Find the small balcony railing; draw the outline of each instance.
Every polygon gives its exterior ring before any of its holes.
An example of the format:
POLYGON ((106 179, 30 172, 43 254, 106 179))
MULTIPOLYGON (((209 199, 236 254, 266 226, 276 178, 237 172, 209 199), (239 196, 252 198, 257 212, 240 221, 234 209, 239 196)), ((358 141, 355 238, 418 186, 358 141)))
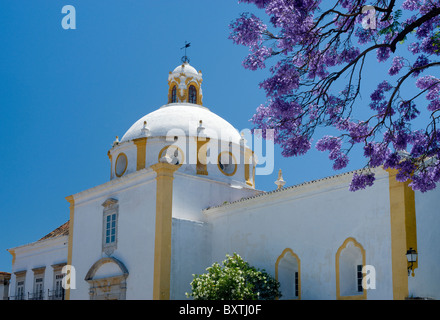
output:
POLYGON ((49 290, 48 288, 48 299, 51 300, 64 300, 65 290, 63 289, 53 290, 49 290))
POLYGON ((30 293, 28 291, 28 300, 44 300, 44 293, 41 289, 41 291, 30 293))

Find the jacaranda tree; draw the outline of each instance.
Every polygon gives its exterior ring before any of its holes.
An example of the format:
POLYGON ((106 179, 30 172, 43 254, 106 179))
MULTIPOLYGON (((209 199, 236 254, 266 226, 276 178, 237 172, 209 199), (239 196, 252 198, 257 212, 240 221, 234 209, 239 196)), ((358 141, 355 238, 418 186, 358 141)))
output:
POLYGON ((244 67, 253 70, 264 68, 270 63, 270 76, 261 82, 260 87, 266 91, 267 101, 258 107, 252 119, 256 127, 268 132, 272 129, 274 142, 281 145, 285 157, 304 155, 312 147, 312 137, 316 142, 316 148, 321 151, 328 151, 335 170, 346 168, 351 150, 361 150, 366 158, 364 170, 354 176, 349 190, 353 191, 373 185, 375 177, 371 169, 378 166, 398 170, 397 179, 402 182, 411 179, 410 186, 415 190, 426 191, 435 188, 440 179, 440 130, 439 126, 440 104, 440 60, 440 0, 407 0, 403 1, 385 0, 239 0, 262 8, 262 19, 251 13, 244 13, 230 24, 230 37, 234 43, 247 46, 250 52, 243 62, 244 67), (323 135, 318 128, 324 128, 328 131, 323 135), (370 86, 366 95, 365 88, 370 86))
POLYGON ((215 263, 206 269, 206 273, 199 275, 193 275, 193 280, 191 284, 192 291, 186 295, 197 300, 272 300, 281 297, 280 286, 279 282, 264 270, 260 270, 251 266, 240 256, 236 253, 232 255, 226 255, 226 259, 221 264, 215 263))

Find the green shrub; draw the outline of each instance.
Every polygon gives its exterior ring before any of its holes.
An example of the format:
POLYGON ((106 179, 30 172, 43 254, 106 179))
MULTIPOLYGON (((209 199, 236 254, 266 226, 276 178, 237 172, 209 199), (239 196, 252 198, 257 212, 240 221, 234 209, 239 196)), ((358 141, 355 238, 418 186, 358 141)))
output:
POLYGON ((208 272, 200 275, 193 275, 193 280, 191 283, 192 293, 186 293, 187 297, 191 297, 197 300, 272 300, 281 296, 279 289, 279 282, 267 273, 264 269, 260 270, 251 266, 241 258, 238 254, 235 253, 231 256, 226 254, 226 259, 221 264, 215 263, 206 269, 208 272))

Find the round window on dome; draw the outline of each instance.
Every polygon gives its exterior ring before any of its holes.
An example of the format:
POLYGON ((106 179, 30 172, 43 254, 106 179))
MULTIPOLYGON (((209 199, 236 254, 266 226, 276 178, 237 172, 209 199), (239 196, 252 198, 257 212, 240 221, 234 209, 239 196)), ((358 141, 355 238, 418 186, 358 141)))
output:
POLYGON ((178 165, 184 163, 184 154, 182 150, 178 147, 174 145, 169 145, 163 148, 162 148, 160 152, 159 153, 158 160, 160 163, 160 159, 165 156, 168 156, 172 164, 178 165))
POLYGON ((234 156, 231 152, 226 151, 219 153, 218 160, 218 166, 220 170, 223 174, 227 176, 231 176, 234 175, 237 169, 237 164, 236 160, 234 156))
POLYGON ((115 171, 117 177, 121 177, 125 172, 126 171, 128 162, 127 157, 124 153, 120 153, 117 158, 116 160, 115 171))

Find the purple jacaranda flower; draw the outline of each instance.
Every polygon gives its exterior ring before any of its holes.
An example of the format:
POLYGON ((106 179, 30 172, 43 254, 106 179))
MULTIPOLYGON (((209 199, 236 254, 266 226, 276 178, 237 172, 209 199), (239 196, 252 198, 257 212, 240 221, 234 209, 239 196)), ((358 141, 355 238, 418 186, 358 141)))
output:
POLYGON ((341 139, 337 137, 327 135, 323 137, 316 143, 316 149, 320 151, 327 151, 340 150, 341 146, 341 139))
MULTIPOLYGON (((270 69, 270 76, 260 83, 260 88, 265 90, 268 102, 258 108, 252 120, 257 127, 265 130, 273 129, 274 141, 282 147, 284 156, 296 156, 306 153, 314 136, 324 127, 335 130, 337 136, 324 135, 315 145, 318 150, 329 152, 329 158, 333 163, 333 169, 338 170, 347 166, 349 160, 348 153, 357 144, 361 143, 365 145, 363 152, 369 167, 382 166, 398 170, 397 180, 404 181, 415 177, 412 185, 415 190, 429 190, 437 183, 440 170, 426 169, 420 170, 420 162, 428 157, 440 157, 440 134, 432 122, 420 130, 419 125, 425 119, 434 119, 436 125, 440 106, 440 86, 438 78, 431 75, 422 77, 436 62, 436 58, 440 53, 440 15, 426 20, 397 41, 398 34, 438 6, 438 1, 424 0, 405 0, 394 6, 392 12, 376 12, 376 29, 365 28, 364 20, 369 14, 360 14, 360 7, 370 4, 365 0, 355 2, 348 0, 333 2, 330 7, 336 4, 335 11, 327 12, 321 1, 307 0, 238 0, 242 2, 256 5, 267 18, 266 23, 274 29, 270 31, 264 22, 251 13, 243 14, 231 24, 231 39, 235 43, 247 46, 250 52, 242 64, 246 69, 254 70, 266 67, 270 59, 274 62, 270 69), (362 98, 365 79, 376 89, 368 96, 362 98), (370 68, 371 58, 375 54, 379 64, 370 68), (412 93, 411 87, 415 82, 420 92, 412 93), (353 120, 360 115, 366 118, 353 120), (366 73, 373 77, 363 77, 366 73), (327 15, 320 20, 323 13, 327 15)), ((359 190, 373 184, 374 173, 355 173, 350 190, 359 190)))
POLYGON ((284 146, 283 144, 283 148, 282 155, 288 157, 294 156, 303 155, 310 149, 311 145, 311 143, 307 136, 298 135, 300 136, 293 136, 286 140, 284 146))
POLYGON ((413 175, 411 181, 409 185, 413 190, 417 190, 422 192, 426 192, 435 188, 438 181, 438 166, 434 166, 436 167, 428 167, 427 169, 420 171, 413 175))
POLYGON ((401 161, 401 157, 398 152, 391 152, 393 153, 389 153, 386 159, 383 164, 384 168, 385 169, 389 169, 396 168, 396 167, 399 163, 401 161))
POLYGON ((420 53, 420 44, 418 42, 414 42, 408 45, 408 49, 411 53, 416 54, 420 53))
POLYGON ((355 191, 359 190, 364 189, 368 186, 372 186, 375 180, 375 176, 374 173, 369 172, 364 174, 355 172, 353 176, 349 189, 351 191, 355 191))
POLYGON ((414 77, 416 77, 423 71, 423 67, 430 63, 430 61, 424 54, 418 56, 412 67, 412 69, 418 69, 412 73, 413 78, 414 77))
POLYGON ((395 168, 396 170, 397 168, 398 172, 396 175, 396 180, 400 182, 404 182, 410 179, 416 167, 415 165, 409 158, 398 163, 395 168))
POLYGON ((391 49, 388 47, 381 47, 377 49, 377 59, 379 62, 383 62, 387 60, 390 57, 391 53, 391 49))
POLYGON ((259 8, 264 8, 267 4, 271 2, 271 0, 240 0, 237 2, 242 3, 253 3, 259 8))
POLYGON ((388 72, 391 75, 395 75, 399 73, 399 71, 403 68, 404 64, 404 58, 399 56, 395 56, 393 59, 392 64, 388 72))
POLYGON ((266 67, 265 62, 266 59, 271 56, 272 52, 272 50, 273 49, 262 46, 263 47, 256 47, 248 56, 243 62, 243 66, 247 69, 254 70, 258 69, 262 69, 266 67))
POLYGON ((385 161, 391 152, 390 151, 386 144, 369 142, 365 145, 364 150, 364 155, 369 158, 370 158, 369 163, 370 167, 376 167, 382 165, 385 161))
POLYGON ((414 11, 419 9, 421 5, 421 1, 419 0, 405 0, 403 4, 402 3, 402 8, 405 9, 409 10, 414 11))
POLYGON ((419 89, 424 90, 427 92, 426 97, 426 99, 430 101, 428 105, 428 110, 431 111, 435 111, 439 109, 440 107, 440 79, 430 75, 419 78, 416 82, 416 85, 419 89))
POLYGON ((230 25, 232 31, 229 37, 235 44, 239 44, 247 46, 256 46, 261 44, 263 39, 262 33, 267 29, 265 24, 257 17, 253 14, 248 13, 244 13, 230 25))
POLYGON ((286 62, 280 64, 274 72, 273 76, 262 82, 260 85, 260 87, 266 90, 268 96, 277 97, 282 95, 287 94, 299 88, 300 77, 299 73, 296 68, 296 67, 286 62))

